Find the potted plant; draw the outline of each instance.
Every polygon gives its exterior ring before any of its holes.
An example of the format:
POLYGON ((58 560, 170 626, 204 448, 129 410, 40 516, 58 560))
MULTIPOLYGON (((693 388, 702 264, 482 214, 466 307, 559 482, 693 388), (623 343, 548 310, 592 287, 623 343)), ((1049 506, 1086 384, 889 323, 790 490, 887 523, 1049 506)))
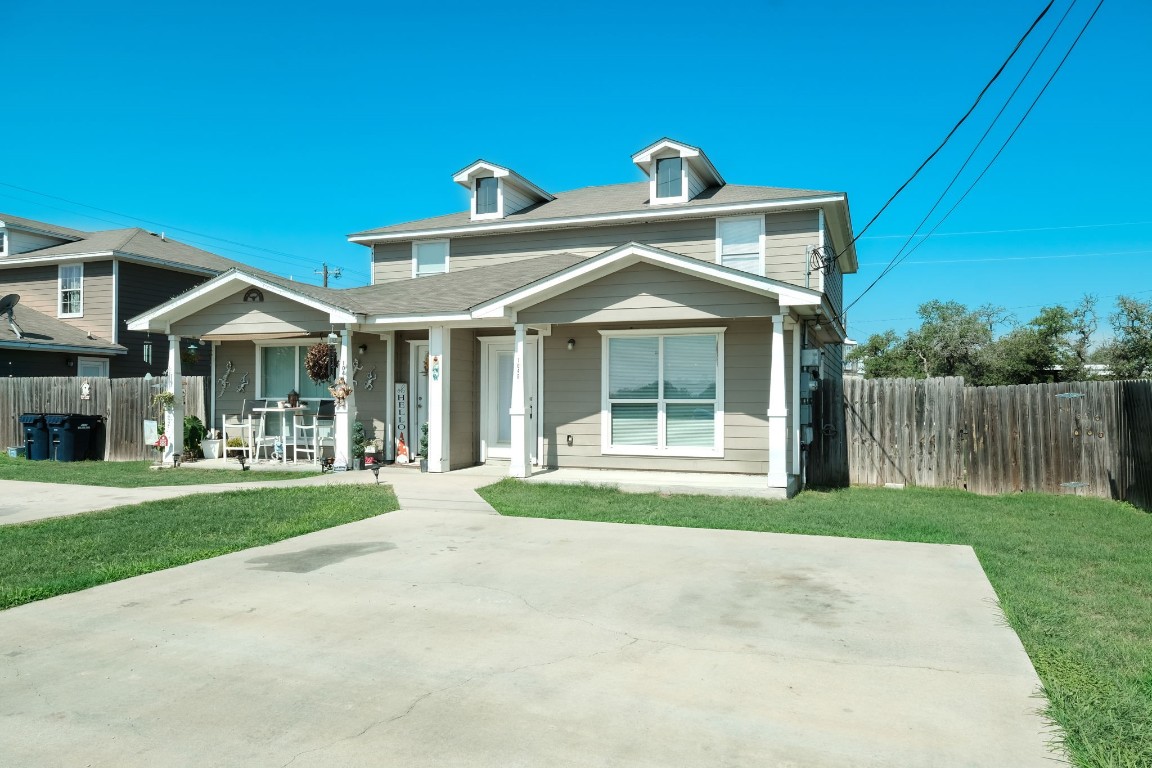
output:
POLYGON ((219 439, 219 435, 218 431, 214 429, 207 430, 206 438, 201 441, 201 450, 205 459, 218 459, 223 457, 223 440, 219 439))
POLYGON ((428 422, 424 422, 421 426, 420 449, 420 460, 419 464, 421 472, 428 472, 428 438, 429 426, 428 422))
POLYGON ((184 442, 185 460, 199 458, 203 440, 207 434, 207 430, 201 420, 194 415, 184 417, 184 442))
POLYGON ((332 380, 336 369, 336 355, 335 348, 321 341, 309 348, 305 358, 305 369, 310 379, 317 383, 332 380))
POLYGON ((359 421, 354 421, 352 428, 352 464, 354 469, 362 469, 365 455, 366 436, 363 423, 359 421))

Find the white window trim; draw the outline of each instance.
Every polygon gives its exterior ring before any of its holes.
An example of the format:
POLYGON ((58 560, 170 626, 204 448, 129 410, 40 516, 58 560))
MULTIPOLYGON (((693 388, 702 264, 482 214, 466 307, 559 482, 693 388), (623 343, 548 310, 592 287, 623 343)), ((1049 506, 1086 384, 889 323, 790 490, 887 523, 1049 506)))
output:
POLYGON ((412 268, 412 278, 448 273, 450 269, 450 239, 437 239, 417 240, 413 241, 411 250, 412 268), (430 245, 428 244, 443 243, 445 247, 444 269, 439 272, 429 272, 422 274, 418 274, 417 249, 419 245, 430 245))
POLYGON ((10 249, 10 242, 11 240, 10 233, 6 227, 0 225, 0 258, 6 257, 10 249))
POLYGON ((57 294, 58 318, 82 318, 84 314, 84 265, 82 262, 74 264, 58 264, 57 294), (80 311, 73 313, 65 313, 63 310, 63 282, 62 273, 64 269, 79 268, 79 305, 80 311))
POLYGON ((659 205, 675 203, 684 203, 689 201, 688 168, 688 159, 678 155, 667 155, 667 156, 652 159, 652 169, 650 175, 650 185, 649 202, 653 205, 659 205), (681 195, 674 197, 657 197, 658 177, 658 166, 660 160, 673 159, 678 157, 681 161, 681 195))
POLYGON ((504 187, 503 180, 498 177, 478 177, 472 180, 471 209, 471 220, 483 220, 500 219, 504 218, 504 187), (478 189, 480 178, 496 178, 497 184, 497 204, 495 212, 482 214, 477 212, 478 193, 478 189))
MULTIPOLYGON (((324 339, 311 338, 298 340, 290 338, 286 339, 277 339, 255 340, 253 342, 257 349, 255 357, 255 392, 254 399, 284 399, 288 393, 267 394, 263 392, 262 348, 281 347, 297 347, 296 354, 295 369, 296 377, 293 387, 299 393, 301 381, 303 357, 307 353, 300 350, 310 348, 324 339)), ((315 400, 316 396, 302 396, 306 400, 315 400)), ((336 346, 337 354, 340 346, 336 346)), ((319 399, 327 399, 323 397, 319 399)))
MULTIPOLYGON (((725 367, 724 340, 725 327, 688 327, 684 328, 660 328, 617 330, 599 330, 602 338, 601 366, 601 452, 606 455, 656 456, 702 458, 723 458, 725 441, 724 430, 725 417, 724 402, 724 371, 725 367), (683 447, 611 446, 611 410, 609 402, 609 340, 614 337, 635 336, 673 336, 677 335, 715 335, 717 339, 717 361, 716 394, 714 410, 714 443, 712 448, 683 447)), ((658 438, 665 434, 664 409, 658 409, 658 438)))
POLYGON ((722 221, 749 220, 758 220, 760 225, 759 244, 759 259, 757 276, 764 277, 766 269, 766 223, 764 215, 753 215, 749 216, 739 216, 717 217, 715 227, 715 238, 716 242, 715 255, 716 264, 723 266, 723 245, 720 230, 722 221))

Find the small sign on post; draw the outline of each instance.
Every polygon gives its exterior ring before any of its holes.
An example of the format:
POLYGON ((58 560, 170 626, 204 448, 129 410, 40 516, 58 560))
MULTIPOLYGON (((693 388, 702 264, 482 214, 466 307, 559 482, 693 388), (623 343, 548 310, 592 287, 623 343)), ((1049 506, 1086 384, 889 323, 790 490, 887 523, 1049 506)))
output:
POLYGON ((408 447, 408 442, 410 438, 408 427, 408 384, 398 382, 394 384, 395 394, 395 417, 396 429, 395 462, 401 464, 407 464, 410 460, 410 453, 408 447))

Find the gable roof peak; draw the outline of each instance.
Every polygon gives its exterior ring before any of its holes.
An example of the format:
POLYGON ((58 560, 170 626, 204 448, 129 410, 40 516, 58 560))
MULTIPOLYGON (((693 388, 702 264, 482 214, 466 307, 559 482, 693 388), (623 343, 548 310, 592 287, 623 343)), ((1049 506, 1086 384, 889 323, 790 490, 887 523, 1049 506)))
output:
POLYGON ((556 199, 553 195, 516 172, 509 168, 492 163, 481 158, 470 164, 453 175, 453 181, 471 190, 474 179, 480 177, 489 177, 502 178, 536 197, 542 201, 550 201, 556 199))

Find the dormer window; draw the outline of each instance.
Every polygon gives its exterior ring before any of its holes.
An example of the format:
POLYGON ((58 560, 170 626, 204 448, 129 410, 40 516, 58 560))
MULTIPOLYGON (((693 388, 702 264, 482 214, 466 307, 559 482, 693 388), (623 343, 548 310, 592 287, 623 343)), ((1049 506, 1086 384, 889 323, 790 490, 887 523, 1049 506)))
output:
POLYGON ((656 198, 680 198, 683 193, 683 160, 679 157, 670 157, 656 160, 656 198))
POLYGON ((511 170, 483 160, 479 160, 452 176, 453 180, 470 190, 470 217, 472 221, 491 219, 502 219, 523 209, 554 200, 554 196, 533 184, 523 177, 511 170))
POLYGON ((494 177, 482 177, 476 179, 475 198, 475 215, 499 214, 499 180, 494 177))
POLYGON ((662 139, 633 156, 633 162, 648 175, 650 188, 649 205, 656 205, 688 202, 695 199, 708 189, 725 185, 724 181, 702 150, 670 139, 662 139))

